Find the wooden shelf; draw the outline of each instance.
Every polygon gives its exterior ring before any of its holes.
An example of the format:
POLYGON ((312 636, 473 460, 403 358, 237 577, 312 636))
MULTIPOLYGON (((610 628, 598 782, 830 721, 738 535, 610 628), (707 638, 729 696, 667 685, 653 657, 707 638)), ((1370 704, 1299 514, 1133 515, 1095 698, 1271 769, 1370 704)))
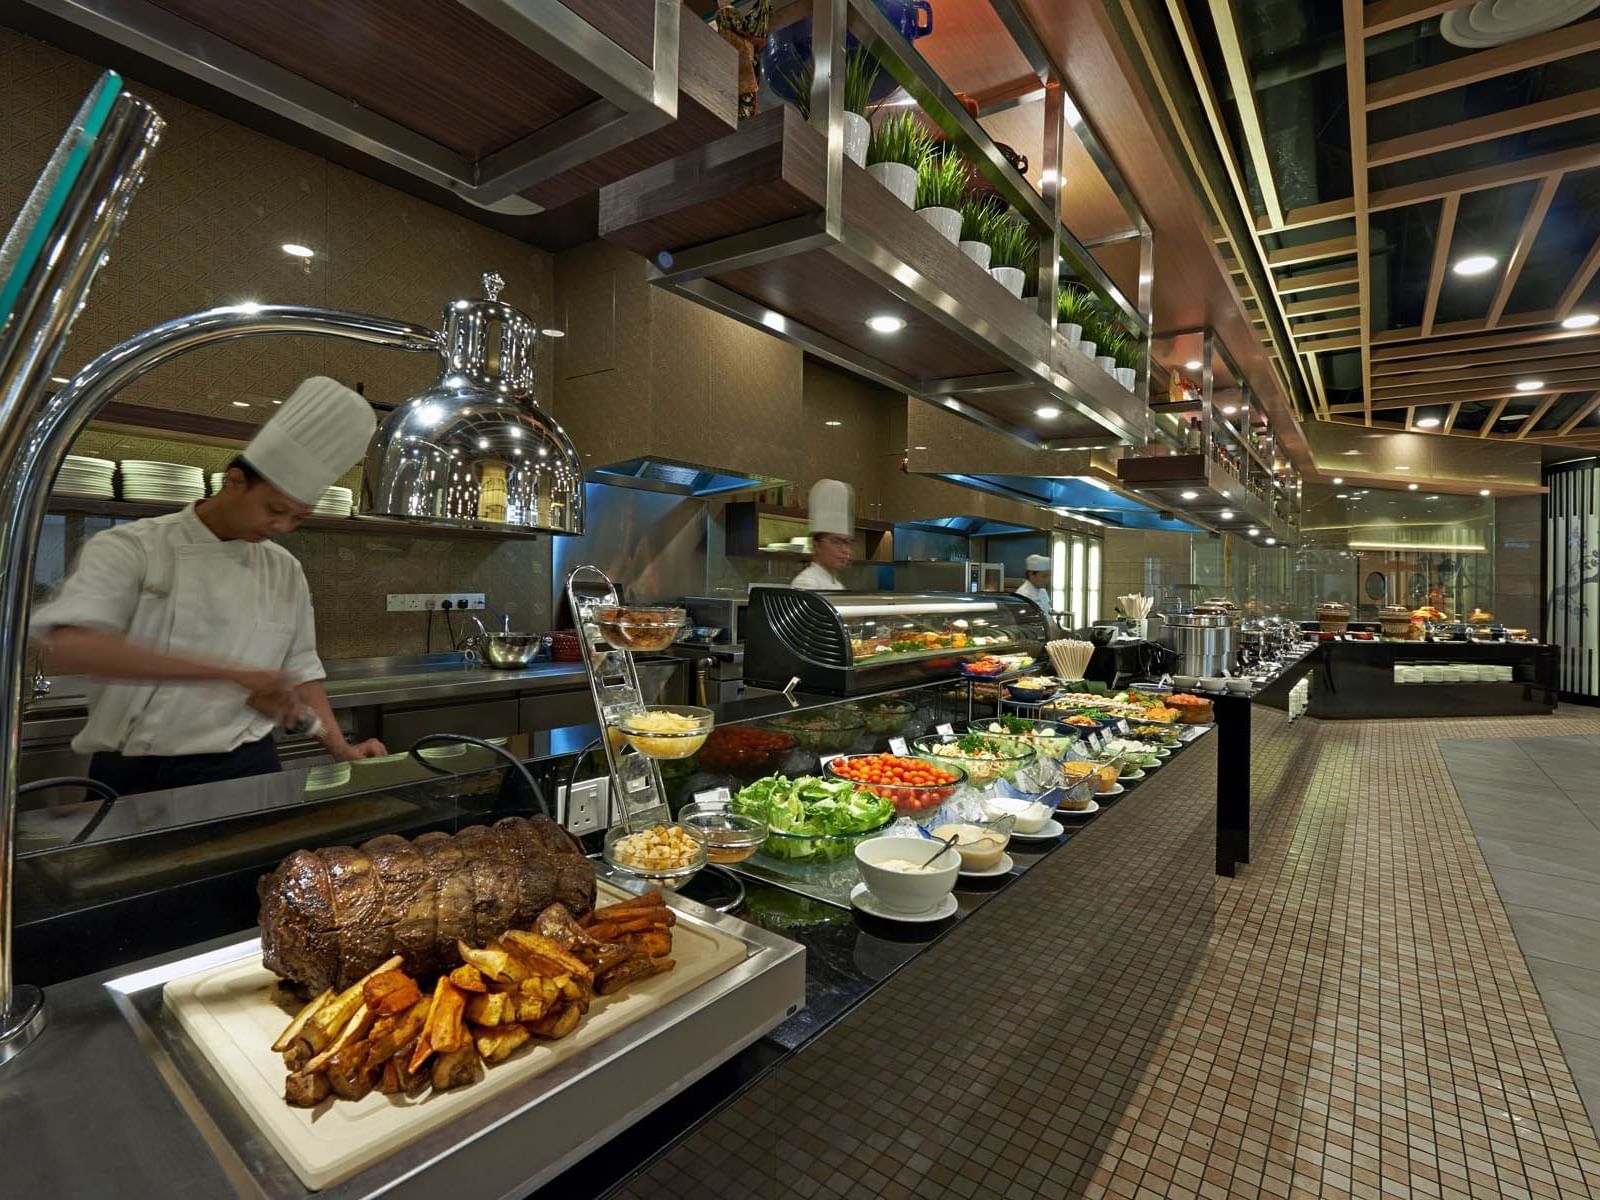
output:
MULTIPOLYGON (((303 518, 299 529, 361 534, 365 533, 460 539, 519 540, 542 536, 534 533, 466 528, 446 528, 380 518, 356 517, 343 518, 313 515, 303 518)), ((72 514, 130 520, 163 515, 181 510, 185 505, 176 503, 116 500, 81 497, 52 493, 47 504, 48 513, 72 514)))
POLYGON ((745 322, 767 329, 877 382, 936 403, 1037 446, 1062 449, 1143 441, 1147 420, 1143 401, 1057 337, 1033 300, 1018 300, 861 168, 844 160, 837 236, 826 232, 827 142, 792 107, 781 105, 742 124, 737 133, 603 189, 600 202, 600 234, 656 263, 655 282, 745 322), (899 316, 907 325, 892 336, 871 331, 866 320, 881 315, 899 316), (1045 403, 1062 409, 1060 417, 1042 421, 1034 411, 1045 403))
POLYGON ((1282 523, 1272 516, 1270 505, 1249 492, 1240 481, 1206 453, 1122 458, 1117 465, 1118 478, 1125 484, 1137 488, 1142 499, 1213 529, 1237 532, 1252 524, 1269 529, 1275 534, 1282 523), (1224 511, 1234 512, 1234 519, 1224 520, 1218 515, 1224 511), (1193 498, 1185 498, 1185 492, 1194 493, 1193 498))
MULTIPOLYGON (((809 517, 806 510, 751 501, 729 503, 724 510, 725 534, 725 553, 731 556, 810 559, 810 552, 765 550, 759 531, 761 520, 765 518, 806 523, 809 517)), ((855 518, 856 538, 864 548, 863 561, 877 561, 885 541, 892 533, 892 523, 864 518, 855 518)))

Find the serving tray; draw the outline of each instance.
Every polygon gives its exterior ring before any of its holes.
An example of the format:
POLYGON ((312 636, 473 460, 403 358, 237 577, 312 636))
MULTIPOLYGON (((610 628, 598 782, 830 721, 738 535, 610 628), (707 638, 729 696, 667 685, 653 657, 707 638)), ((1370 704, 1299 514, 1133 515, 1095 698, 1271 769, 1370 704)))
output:
MULTIPOLYGON (((667 897, 675 912, 673 971, 595 1001, 578 1029, 565 1040, 529 1044, 469 1087, 412 1100, 372 1094, 360 1102, 330 1101, 310 1110, 294 1110, 281 1099, 285 1068, 269 1046, 292 1016, 275 1002, 275 980, 261 965, 255 938, 126 974, 105 984, 219 1164, 241 1191, 257 1196, 302 1197, 321 1190, 326 1198, 460 1194, 526 1194, 786 1018, 804 1004, 804 950, 791 942, 677 896, 667 897)), ((623 898, 629 891, 601 879, 601 903, 623 898)))

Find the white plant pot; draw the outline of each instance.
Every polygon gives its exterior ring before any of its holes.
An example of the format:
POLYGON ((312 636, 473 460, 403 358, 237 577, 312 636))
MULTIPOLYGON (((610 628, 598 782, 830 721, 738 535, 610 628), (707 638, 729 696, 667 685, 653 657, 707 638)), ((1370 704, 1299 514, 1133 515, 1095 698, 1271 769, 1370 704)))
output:
POLYGON ((1096 357, 1097 344, 1087 340, 1080 340, 1077 345, 1080 353, 1092 360, 1096 357))
POLYGON ((989 274, 1015 297, 1021 298, 1026 279, 1026 274, 1022 269, 1013 267, 990 267, 989 274))
POLYGON ((871 125, 867 118, 859 114, 847 111, 843 115, 844 151, 847 158, 859 166, 864 166, 871 134, 871 125))
POLYGON ((961 240, 958 245, 965 255, 983 269, 988 271, 991 258, 992 250, 988 244, 981 241, 971 240, 961 240))
POLYGON ((1116 367, 1116 361, 1114 357, 1107 355, 1099 355, 1094 358, 1095 364, 1100 367, 1103 371, 1109 375, 1114 375, 1116 367))
POLYGON ((866 170, 896 197, 909 207, 914 205, 916 191, 917 175, 915 168, 903 163, 884 162, 867 165, 866 170))
POLYGON ((961 228, 961 213, 956 209, 939 206, 930 206, 915 210, 919 215, 952 243, 958 242, 961 228))
POLYGON ((1117 380, 1126 390, 1133 391, 1135 387, 1137 373, 1135 369, 1118 366, 1114 373, 1117 380))
POLYGON ((1076 347, 1081 343, 1083 330, 1081 325, 1070 323, 1062 323, 1057 326, 1058 335, 1065 339, 1069 346, 1076 347))

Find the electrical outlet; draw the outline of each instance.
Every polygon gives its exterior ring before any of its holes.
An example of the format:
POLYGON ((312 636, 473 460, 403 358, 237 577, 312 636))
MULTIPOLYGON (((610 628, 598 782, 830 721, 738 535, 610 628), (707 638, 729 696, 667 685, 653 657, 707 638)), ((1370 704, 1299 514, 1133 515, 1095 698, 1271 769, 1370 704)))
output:
POLYGON ((574 836, 602 831, 609 823, 609 779, 602 777, 577 783, 570 793, 564 786, 558 790, 558 819, 574 836))
POLYGON ((447 604, 452 611, 486 610, 486 597, 484 593, 453 592, 449 593, 429 593, 387 594, 386 599, 386 611, 391 612, 441 612, 447 604))

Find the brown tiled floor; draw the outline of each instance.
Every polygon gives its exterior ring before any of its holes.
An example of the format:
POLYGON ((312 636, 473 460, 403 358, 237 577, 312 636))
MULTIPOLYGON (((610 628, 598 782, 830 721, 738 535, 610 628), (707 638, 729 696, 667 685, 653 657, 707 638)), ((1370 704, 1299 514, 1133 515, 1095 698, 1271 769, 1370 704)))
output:
POLYGON ((1215 759, 1202 742, 892 980, 878 995, 723 1111, 622 1192, 630 1196, 974 1197, 1584 1197, 1600 1195, 1600 1149, 1435 743, 1443 738, 1600 735, 1600 714, 1576 710, 1552 718, 1282 725, 1276 714, 1257 715, 1255 862, 1233 881, 1210 875, 1215 759))

